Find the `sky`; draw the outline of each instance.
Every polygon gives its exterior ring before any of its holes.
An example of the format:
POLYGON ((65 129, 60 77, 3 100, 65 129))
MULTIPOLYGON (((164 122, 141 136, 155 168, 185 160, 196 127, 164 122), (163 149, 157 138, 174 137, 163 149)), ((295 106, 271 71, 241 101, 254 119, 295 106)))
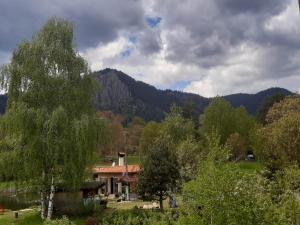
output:
POLYGON ((23 40, 30 40, 34 32, 38 31, 47 20, 53 16, 66 19, 72 22, 74 26, 76 47, 79 52, 88 61, 90 68, 94 71, 106 68, 112 68, 123 71, 133 77, 162 89, 174 89, 199 94, 206 97, 236 93, 255 93, 261 90, 272 87, 283 87, 293 91, 300 91, 300 18, 298 0, 83 0, 0 0, 0 64, 8 63, 14 48, 23 40))

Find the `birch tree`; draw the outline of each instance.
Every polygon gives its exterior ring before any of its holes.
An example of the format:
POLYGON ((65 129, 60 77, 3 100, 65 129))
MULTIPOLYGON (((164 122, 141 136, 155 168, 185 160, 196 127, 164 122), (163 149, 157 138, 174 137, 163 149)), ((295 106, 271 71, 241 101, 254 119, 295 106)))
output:
POLYGON ((102 120, 95 115, 93 97, 97 89, 86 62, 78 53, 74 47, 73 40, 73 27, 69 22, 61 19, 51 18, 38 32, 34 34, 31 41, 24 41, 17 46, 13 53, 10 63, 1 69, 1 86, 7 91, 8 97, 7 110, 1 122, 3 132, 7 139, 14 139, 19 141, 13 150, 17 156, 15 161, 16 175, 19 180, 36 182, 41 195, 41 217, 51 219, 53 210, 53 200, 57 184, 63 183, 70 189, 75 189, 79 187, 84 177, 85 171, 91 160, 93 152, 100 142, 104 127, 102 120))

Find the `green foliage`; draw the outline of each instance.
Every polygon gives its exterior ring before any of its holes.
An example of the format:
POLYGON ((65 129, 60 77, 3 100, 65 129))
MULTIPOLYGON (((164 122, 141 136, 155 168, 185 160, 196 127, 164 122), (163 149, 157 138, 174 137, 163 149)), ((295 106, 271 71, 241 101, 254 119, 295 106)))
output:
POLYGON ((180 142, 176 148, 176 154, 179 164, 180 171, 181 177, 184 182, 188 181, 195 177, 198 165, 200 160, 204 158, 204 153, 201 144, 191 137, 187 139, 180 142))
POLYGON ((180 216, 179 224, 251 224, 259 224, 263 219, 264 203, 260 201, 263 196, 258 185, 258 181, 255 175, 243 173, 233 164, 225 163, 228 154, 228 150, 218 144, 218 138, 214 137, 210 139, 209 154, 207 160, 202 162, 200 166, 198 175, 196 179, 188 183, 184 187, 185 205, 181 218, 180 216))
POLYGON ((220 133, 221 142, 224 143, 229 136, 230 134, 234 133, 235 129, 234 122, 234 111, 230 103, 223 99, 219 97, 213 99, 209 105, 205 110, 202 119, 202 128, 205 133, 210 134, 216 131, 219 135, 220 133))
POLYGON ((269 209, 266 213, 266 219, 270 224, 287 225, 291 224, 292 225, 296 224, 300 224, 300 200, 299 196, 300 192, 300 171, 298 167, 294 166, 290 166, 280 171, 277 171, 274 177, 271 181, 268 186, 269 194, 273 202, 269 209))
POLYGON ((230 159, 233 160, 240 160, 245 158, 247 150, 246 142, 244 138, 238 133, 233 133, 227 138, 226 143, 226 144, 231 151, 230 150, 231 154, 230 159))
POLYGON ((248 141, 248 138, 250 130, 254 127, 255 123, 255 119, 251 116, 249 114, 246 110, 244 106, 242 106, 234 110, 234 116, 235 124, 234 122, 235 130, 235 131, 245 138, 246 141, 248 141))
POLYGON ((168 137, 162 137, 157 139, 153 145, 149 148, 149 152, 147 153, 145 158, 142 163, 142 172, 140 172, 138 179, 138 189, 139 193, 143 195, 145 194, 153 198, 157 198, 160 202, 161 210, 162 208, 162 202, 163 198, 167 196, 167 191, 174 190, 177 186, 179 178, 180 178, 178 162, 176 156, 172 150, 173 146, 168 137))
POLYGON ((142 158, 146 156, 147 152, 151 152, 151 146, 156 142, 161 142, 161 139, 166 139, 162 141, 169 142, 170 150, 177 158, 179 163, 179 168, 182 180, 189 180, 195 175, 194 171, 195 171, 197 167, 198 161, 201 157, 202 151, 202 146, 200 142, 196 139, 196 132, 193 121, 184 117, 181 108, 176 106, 177 105, 172 105, 170 112, 166 117, 164 121, 159 124, 154 122, 149 122, 145 127, 141 136, 140 143, 142 158))
POLYGON ((279 102, 285 98, 286 96, 285 94, 281 93, 277 93, 269 97, 265 98, 265 99, 259 108, 257 114, 256 119, 262 124, 266 124, 266 116, 269 110, 275 103, 279 102))
POLYGON ((276 104, 272 107, 267 115, 267 121, 270 122, 266 126, 256 130, 256 135, 253 135, 254 143, 256 142, 255 149, 258 154, 265 162, 271 172, 273 172, 278 169, 280 169, 294 162, 298 163, 300 166, 300 151, 299 153, 300 145, 300 117, 299 98, 286 98, 286 99, 276 104))
POLYGON ((219 97, 212 100, 208 107, 206 108, 202 117, 202 131, 206 134, 210 135, 210 134, 215 132, 219 134, 221 143, 223 144, 231 142, 231 149, 233 150, 232 154, 234 158, 240 158, 245 155, 249 145, 249 136, 250 132, 255 126, 255 120, 247 113, 246 109, 242 106, 236 109, 231 106, 230 103, 223 99, 219 97), (236 149, 237 145, 237 142, 239 142, 239 149, 236 149), (240 137, 238 138, 230 135, 237 135, 240 137), (232 143, 234 138, 235 144, 232 143), (240 142, 244 142, 243 144, 240 142))
POLYGON ((250 131, 249 134, 249 141, 251 148, 252 149, 255 156, 257 160, 262 161, 264 158, 263 148, 264 142, 264 136, 263 138, 261 127, 262 129, 262 125, 257 123, 250 131))
POLYGON ((200 163, 199 171, 197 177, 184 185, 184 205, 178 223, 183 225, 187 224, 201 225, 212 224, 216 225, 231 224, 268 225, 266 224, 291 225, 299 224, 300 220, 300 201, 299 197, 300 191, 300 169, 296 166, 286 168, 275 173, 272 179, 266 179, 254 172, 249 173, 241 170, 240 165, 226 162, 228 150, 220 145, 218 138, 212 136, 209 140, 209 152, 207 159, 200 163))
POLYGON ((160 128, 160 124, 156 122, 149 122, 143 129, 139 142, 140 147, 140 151, 141 155, 143 155, 147 153, 149 148, 157 137, 159 136, 160 128))
POLYGON ((41 30, 34 35, 31 42, 25 41, 18 45, 14 51, 10 64, 6 65, 1 72, 2 87, 8 89, 8 100, 7 111, 1 120, 1 132, 6 143, 11 144, 11 140, 17 140, 11 149, 16 155, 13 167, 17 178, 23 181, 34 181, 43 192, 50 190, 51 182, 58 183, 65 182, 70 189, 78 188, 84 178, 86 166, 90 163, 94 151, 101 140, 105 129, 104 122, 96 116, 93 101, 97 88, 85 60, 73 49, 73 29, 71 24, 64 20, 54 18, 49 20, 41 30))
POLYGON ((171 140, 174 145, 176 145, 181 141, 185 140, 190 137, 193 137, 195 132, 194 127, 192 120, 186 119, 182 116, 182 112, 181 108, 175 105, 172 105, 170 112, 162 123, 161 126, 161 134, 168 136, 171 140))
POLYGON ((43 224, 44 225, 75 225, 75 223, 71 222, 68 218, 64 216, 62 219, 49 220, 45 220, 43 224))
POLYGON ((300 96, 296 95, 298 96, 288 97, 286 98, 282 101, 274 104, 270 109, 267 114, 266 118, 266 122, 269 124, 270 124, 277 121, 284 116, 288 114, 300 113, 300 96))
POLYGON ((15 175, 15 170, 16 168, 14 163, 16 160, 16 154, 13 152, 1 152, 0 150, 0 182, 5 181, 10 181, 14 179, 15 175))
POLYGON ((136 208, 132 210, 115 211, 110 217, 103 219, 101 224, 106 225, 171 225, 175 224, 175 222, 177 218, 176 212, 169 212, 161 213, 142 210, 136 208))
POLYGON ((182 115, 185 119, 192 120, 195 126, 195 128, 198 128, 199 124, 198 116, 199 117, 196 107, 195 102, 191 101, 187 101, 183 104, 182 109, 182 115))

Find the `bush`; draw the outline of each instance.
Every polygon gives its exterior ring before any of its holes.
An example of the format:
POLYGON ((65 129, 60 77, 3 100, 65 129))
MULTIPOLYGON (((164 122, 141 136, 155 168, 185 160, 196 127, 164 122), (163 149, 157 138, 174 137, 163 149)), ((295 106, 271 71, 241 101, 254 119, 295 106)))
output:
POLYGON ((177 219, 178 215, 179 214, 175 211, 174 211, 163 213, 158 212, 146 211, 136 208, 130 210, 118 211, 114 212, 110 217, 103 219, 101 225, 174 225, 177 219))
POLYGON ((72 222, 65 216, 63 216, 62 219, 49 220, 45 220, 43 224, 44 225, 74 225, 76 224, 72 222))

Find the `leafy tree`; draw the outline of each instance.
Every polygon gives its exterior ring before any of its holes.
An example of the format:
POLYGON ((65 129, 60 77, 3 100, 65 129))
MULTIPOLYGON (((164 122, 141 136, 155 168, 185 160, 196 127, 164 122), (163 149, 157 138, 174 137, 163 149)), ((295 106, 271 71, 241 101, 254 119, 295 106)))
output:
POLYGON ((156 140, 154 144, 150 147, 142 164, 142 171, 139 175, 138 180, 138 189, 139 193, 143 195, 145 194, 149 196, 158 200, 160 204, 160 209, 163 210, 163 199, 167 196, 167 192, 174 190, 177 186, 179 178, 180 178, 178 161, 172 149, 173 147, 172 143, 168 137, 162 136, 156 140))
POLYGON ((182 214, 179 219, 179 224, 197 224, 201 225, 210 224, 218 225, 229 224, 263 224, 265 209, 268 205, 260 188, 258 180, 255 174, 246 174, 242 172, 233 164, 226 163, 228 155, 228 149, 220 145, 219 138, 215 135, 209 138, 209 152, 207 160, 202 161, 196 179, 191 181, 184 185, 184 205, 182 214))
POLYGON ((242 106, 235 109, 234 110, 234 118, 235 128, 235 132, 239 133, 245 140, 247 143, 248 141, 249 133, 251 129, 255 126, 255 120, 246 110, 244 106, 242 106))
POLYGON ((195 177, 198 166, 200 160, 204 158, 204 153, 203 148, 199 142, 198 142, 194 139, 190 137, 190 138, 187 139, 180 142, 176 149, 176 154, 179 164, 180 172, 182 180, 185 182, 189 181, 195 177))
POLYGON ((193 121, 195 128, 197 128, 199 127, 199 123, 198 116, 199 116, 196 108, 195 102, 191 101, 187 101, 183 104, 182 109, 182 116, 186 119, 193 121))
POLYGON ((230 150, 231 154, 230 158, 233 160, 239 160, 245 158, 247 150, 247 147, 245 139, 238 133, 232 133, 228 138, 226 142, 226 147, 227 145, 230 150))
POLYGON ((270 109, 267 114, 266 118, 266 122, 269 124, 274 122, 278 120, 285 115, 289 114, 290 113, 300 113, 300 96, 295 96, 291 97, 287 97, 282 101, 275 103, 270 109))
POLYGON ((274 104, 283 100, 286 96, 285 94, 281 93, 277 93, 273 95, 265 98, 263 102, 259 108, 257 114, 256 119, 262 124, 266 124, 266 116, 269 110, 274 104))
POLYGON ((273 172, 278 169, 282 168, 294 161, 300 165, 300 113, 289 113, 281 118, 277 121, 263 128, 259 131, 262 137, 262 144, 261 149, 262 155, 269 169, 273 172))
POLYGON ((223 99, 219 97, 218 97, 214 99, 213 99, 209 105, 204 111, 204 113, 202 119, 202 127, 203 131, 207 134, 210 134, 216 132, 220 134, 221 142, 221 143, 225 143, 226 139, 228 138, 230 134, 234 133, 235 129, 234 124, 234 111, 230 103, 223 99))
POLYGON ((217 132, 220 136, 221 143, 224 144, 230 135, 236 132, 240 134, 246 140, 248 140, 249 132, 253 128, 255 124, 255 120, 251 117, 243 106, 236 109, 232 107, 229 102, 219 97, 214 99, 205 110, 202 116, 202 129, 205 133, 209 135, 212 133, 217 132))
POLYGON ((299 153, 300 145, 300 135, 299 131, 300 127, 300 107, 299 109, 300 97, 287 97, 279 103, 275 103, 272 108, 268 112, 266 120, 268 123, 263 127, 256 129, 256 133, 252 133, 252 144, 256 153, 264 160, 269 169, 272 174, 277 170, 282 168, 294 162, 300 164, 300 151, 299 153))
POLYGON ((195 132, 194 127, 194 125, 192 121, 188 119, 185 119, 182 115, 182 109, 176 105, 172 105, 171 108, 170 113, 166 116, 165 120, 161 123, 161 131, 160 129, 161 134, 168 136, 171 138, 172 143, 177 146, 180 141, 185 140, 190 137, 193 137, 195 132))
POLYGON ((262 147, 264 144, 263 136, 261 131, 262 125, 258 123, 256 123, 254 127, 250 130, 249 135, 249 145, 255 156, 255 158, 261 161, 264 159, 263 153, 262 151, 262 147))
POLYGON ((32 41, 23 41, 14 51, 10 64, 6 65, 1 71, 2 81, 2 87, 6 87, 8 91, 8 98, 7 111, 1 121, 2 129, 7 139, 14 139, 18 141, 13 150, 17 155, 15 163, 17 177, 23 181, 36 181, 41 194, 41 217, 46 218, 46 199, 48 199, 48 218, 52 218, 53 201, 56 184, 63 182, 71 189, 77 189, 84 178, 85 171, 92 157, 93 152, 100 141, 104 130, 103 121, 95 115, 93 100, 94 94, 97 89, 89 70, 86 61, 74 50, 73 39, 73 29, 71 24, 64 20, 53 18, 48 21, 39 32, 33 35, 32 41))
POLYGON ((127 147, 125 143, 127 141, 126 138, 128 139, 128 135, 126 133, 127 128, 123 128, 122 121, 124 120, 123 116, 116 114, 111 111, 98 111, 97 114, 101 117, 105 119, 108 128, 106 133, 107 139, 106 141, 103 145, 102 144, 98 150, 101 156, 114 156, 120 151, 125 151, 125 147, 127 147))
POLYGON ((160 124, 156 122, 150 121, 152 122, 148 122, 146 126, 144 127, 139 141, 140 151, 141 155, 145 155, 148 151, 148 149, 159 135, 160 129, 160 124))

